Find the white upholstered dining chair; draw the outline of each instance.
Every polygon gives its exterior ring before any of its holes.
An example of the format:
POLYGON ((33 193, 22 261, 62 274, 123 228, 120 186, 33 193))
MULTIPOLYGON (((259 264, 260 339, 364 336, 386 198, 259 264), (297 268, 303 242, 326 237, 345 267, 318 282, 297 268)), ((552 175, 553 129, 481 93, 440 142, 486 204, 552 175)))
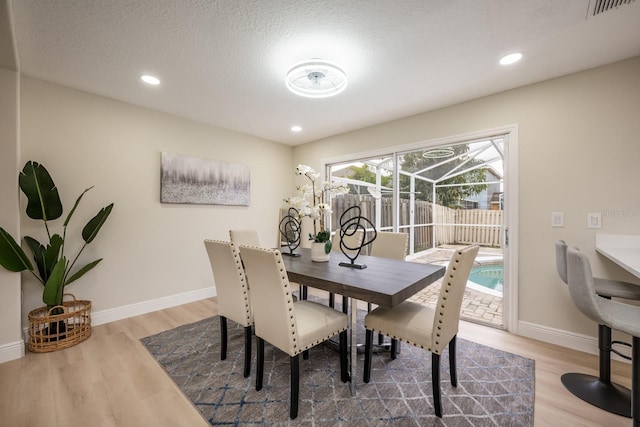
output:
POLYGON ((241 245, 246 245, 255 246, 259 247, 262 246, 260 240, 258 231, 254 229, 231 229, 229 231, 230 239, 237 247, 241 245))
MULTIPOLYGON (((371 244, 370 255, 378 257, 402 260, 405 260, 408 247, 409 236, 407 233, 395 232, 378 232, 375 239, 371 244)), ((379 333, 378 339, 378 343, 380 346, 383 342, 383 335, 379 333)), ((372 304, 367 302, 367 311, 370 312, 372 308, 372 304)), ((392 344, 397 350, 397 343, 392 339, 392 344)))
POLYGON ((407 233, 397 232, 388 232, 378 232, 375 239, 371 244, 370 255, 379 257, 403 260, 405 259, 407 252, 409 236, 407 233))
POLYGON ((250 291, 253 307, 257 345, 256 390, 261 390, 263 383, 265 341, 289 355, 290 359, 290 419, 297 418, 299 397, 299 355, 334 336, 339 334, 341 378, 342 382, 347 382, 349 378, 347 367, 347 330, 348 320, 345 314, 324 305, 304 300, 294 302, 286 270, 279 250, 242 246, 241 251, 250 282, 250 291))
POLYGON ((370 382, 373 340, 373 331, 392 337, 391 359, 396 359, 394 340, 399 340, 420 348, 426 349, 432 353, 432 384, 435 414, 442 418, 440 378, 440 356, 448 345, 449 351, 450 379, 452 386, 457 387, 457 380, 455 358, 455 345, 459 322, 461 306, 468 277, 479 248, 476 244, 455 251, 450 260, 443 278, 436 307, 432 308, 415 302, 405 301, 394 307, 378 307, 365 316, 366 337, 364 371, 363 379, 365 383, 370 382))
POLYGON ((232 242, 228 242, 213 240, 205 240, 204 242, 209 258, 216 286, 221 335, 221 360, 225 360, 227 355, 227 318, 244 327, 245 352, 244 359, 244 378, 248 377, 250 373, 252 332, 253 318, 248 287, 244 272, 237 248, 232 242))
MULTIPOLYGON (((262 246, 258 231, 254 229, 229 229, 230 240, 235 244, 238 249, 241 245, 245 245, 258 247, 262 247, 262 246)), ((306 287, 300 284, 295 284, 299 289, 300 299, 306 299, 306 287)), ((298 298, 294 296, 294 300, 298 298)))
POLYGON ((344 249, 347 254, 353 254, 358 251, 346 249, 349 248, 355 248, 359 247, 362 243, 364 238, 364 230, 357 230, 352 234, 341 237, 340 229, 336 229, 334 233, 331 238, 332 244, 332 251, 338 252, 342 252, 341 245, 341 241, 344 240, 345 247, 344 249))
MULTIPOLYGON (((630 359, 625 355, 612 348, 612 343, 628 345, 619 341, 611 341, 611 328, 605 324, 598 324, 599 370, 599 375, 595 376, 584 373, 566 373, 562 375, 561 380, 566 389, 576 396, 591 404, 609 412, 628 417, 631 417, 631 394, 630 390, 611 381, 611 351, 624 358, 630 359)), ((593 285, 596 293, 599 297, 607 299, 618 298, 633 300, 640 300, 640 286, 633 283, 593 277, 593 285)), ((568 285, 567 246, 566 241, 559 240, 555 243, 556 253, 556 266, 558 274, 562 281, 568 285)))

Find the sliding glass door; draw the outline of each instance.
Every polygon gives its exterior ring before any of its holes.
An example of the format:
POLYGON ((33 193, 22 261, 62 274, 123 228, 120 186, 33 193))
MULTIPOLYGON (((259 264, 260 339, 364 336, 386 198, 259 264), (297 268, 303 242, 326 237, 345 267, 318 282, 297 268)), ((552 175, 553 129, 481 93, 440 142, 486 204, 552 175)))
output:
POLYGON ((414 150, 397 154, 397 178, 399 190, 399 229, 410 229, 412 254, 444 244, 459 243, 475 243, 499 247, 502 232, 503 188, 503 138, 493 138, 485 140, 460 143, 437 147, 414 150))
POLYGON ((419 262, 447 262, 452 251, 457 247, 473 244, 481 245, 481 250, 467 288, 471 301, 467 301, 468 313, 463 306, 462 318, 503 327, 502 310, 502 298, 505 281, 503 254, 505 230, 505 215, 504 165, 505 139, 502 135, 436 146, 430 145, 368 158, 364 158, 326 165, 329 179, 342 181, 350 185, 350 194, 336 197, 332 202, 331 228, 335 230, 340 227, 340 216, 350 206, 359 205, 362 215, 373 223, 378 231, 398 231, 409 233, 409 259, 419 262))

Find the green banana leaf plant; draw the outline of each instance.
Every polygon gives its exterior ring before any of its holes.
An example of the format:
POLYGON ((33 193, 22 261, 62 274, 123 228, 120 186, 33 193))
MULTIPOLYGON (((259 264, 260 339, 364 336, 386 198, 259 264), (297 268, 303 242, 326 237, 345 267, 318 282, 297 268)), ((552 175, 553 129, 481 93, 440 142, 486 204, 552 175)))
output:
POLYGON ((93 241, 112 211, 113 203, 101 209, 84 227, 81 234, 84 243, 73 259, 67 257, 65 250, 67 227, 84 194, 94 187, 89 187, 82 192, 64 221, 61 235, 52 233, 49 228, 49 223, 61 217, 63 213, 63 207, 55 183, 44 166, 36 162, 28 161, 19 175, 19 187, 27 199, 26 212, 29 218, 42 221, 49 241, 44 244, 29 236, 25 236, 24 240, 31 253, 35 266, 22 248, 4 228, 0 227, 0 265, 9 271, 16 272, 28 271, 44 286, 43 301, 49 308, 61 305, 65 287, 78 279, 101 262, 102 258, 91 262, 79 268, 73 269, 85 247, 93 241))

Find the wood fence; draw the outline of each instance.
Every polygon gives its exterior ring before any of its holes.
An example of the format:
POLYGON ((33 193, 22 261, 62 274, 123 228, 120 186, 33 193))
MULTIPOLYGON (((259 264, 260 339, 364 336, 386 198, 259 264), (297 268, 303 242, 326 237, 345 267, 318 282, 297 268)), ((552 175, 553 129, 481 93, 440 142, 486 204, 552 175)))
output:
MULTIPOLYGON (((419 251, 423 249, 446 244, 469 244, 476 243, 480 245, 497 247, 501 246, 502 238, 501 226, 503 222, 503 210, 474 210, 453 209, 423 201, 416 201, 414 208, 414 251, 419 251), (435 245, 432 244, 435 233, 435 245)), ((366 218, 375 224, 375 199, 369 195, 358 195, 349 194, 335 197, 332 201, 332 215, 331 222, 333 230, 339 228, 341 215, 349 208, 355 205, 360 207, 360 215, 366 218)), ((381 228, 392 228, 393 210, 392 199, 384 196, 381 200, 381 228)), ((403 199, 400 204, 399 221, 399 230, 409 232, 410 218, 410 200, 403 199)), ((345 217, 343 221, 351 218, 345 217)))

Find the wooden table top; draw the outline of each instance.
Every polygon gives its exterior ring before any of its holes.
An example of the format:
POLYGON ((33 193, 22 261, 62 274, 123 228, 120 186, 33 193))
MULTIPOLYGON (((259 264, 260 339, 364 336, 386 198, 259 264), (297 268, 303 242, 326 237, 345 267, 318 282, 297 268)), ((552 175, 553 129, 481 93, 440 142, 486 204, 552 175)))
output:
POLYGON ((283 259, 290 280, 298 283, 382 306, 392 307, 402 302, 443 276, 446 267, 437 265, 416 263, 407 261, 361 255, 355 260, 356 264, 366 264, 367 268, 359 269, 340 266, 339 262, 351 262, 341 252, 331 252, 329 262, 312 262, 310 250, 298 248, 296 252, 300 253, 301 257, 291 257, 284 254, 289 249, 283 248, 283 259))

